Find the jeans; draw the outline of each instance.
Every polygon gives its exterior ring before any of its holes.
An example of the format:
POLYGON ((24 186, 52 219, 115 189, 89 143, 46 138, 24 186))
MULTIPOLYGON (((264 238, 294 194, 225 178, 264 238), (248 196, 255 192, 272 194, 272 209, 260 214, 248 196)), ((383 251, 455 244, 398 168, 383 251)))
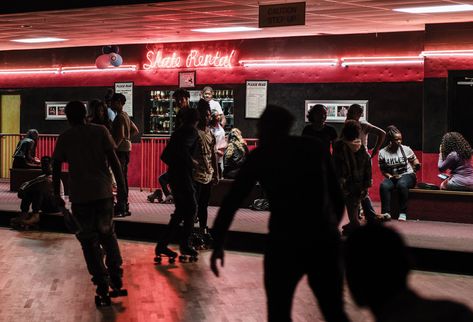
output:
POLYGON ((72 212, 78 222, 80 227, 79 232, 75 235, 81 244, 88 271, 92 276, 92 281, 97 285, 108 285, 109 278, 117 283, 121 283, 122 266, 122 259, 114 230, 113 221, 113 198, 96 200, 86 203, 72 203, 72 212), (105 264, 103 258, 105 252, 105 264))
POLYGON ((400 213, 406 213, 407 211, 408 189, 413 188, 416 183, 416 177, 414 173, 402 175, 398 180, 384 179, 380 186, 381 208, 382 214, 391 212, 391 192, 395 189, 397 190, 399 202, 399 207, 400 213))
POLYGON ((365 217, 367 221, 373 221, 376 217, 376 213, 372 205, 371 199, 370 198, 368 194, 365 196, 366 197, 361 199, 361 206, 363 210, 365 217))
POLYGON ((47 194, 37 190, 33 190, 26 192, 22 199, 20 207, 21 211, 25 213, 29 212, 30 204, 33 213, 38 213, 40 210, 47 213, 54 213, 60 211, 58 207, 55 199, 52 194, 47 194))
POLYGON ((199 222, 199 228, 207 228, 208 212, 208 207, 210 196, 211 191, 212 183, 203 184, 198 182, 194 182, 194 186, 196 191, 197 207, 197 215, 199 222))
POLYGON ((168 172, 166 172, 159 176, 158 180, 165 197, 166 197, 171 194, 171 192, 168 187, 169 185, 169 176, 168 172))
POLYGON ((117 151, 116 153, 119 161, 120 163, 126 190, 126 195, 128 198, 128 190, 129 192, 128 185, 128 179, 127 175, 128 171, 128 166, 130 159, 130 152, 128 151, 117 151))

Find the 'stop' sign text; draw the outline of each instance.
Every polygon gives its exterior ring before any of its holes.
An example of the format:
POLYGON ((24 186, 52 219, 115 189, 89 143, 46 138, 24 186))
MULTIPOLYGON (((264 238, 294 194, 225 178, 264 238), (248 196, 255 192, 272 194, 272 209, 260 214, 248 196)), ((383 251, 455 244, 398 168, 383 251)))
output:
POLYGON ((236 50, 232 50, 228 55, 224 55, 217 51, 213 54, 203 53, 197 50, 191 50, 184 60, 176 51, 168 55, 164 55, 161 50, 156 51, 147 51, 146 57, 149 63, 142 64, 145 70, 163 68, 176 68, 185 67, 189 68, 206 67, 214 67, 229 68, 233 67, 232 62, 236 50))

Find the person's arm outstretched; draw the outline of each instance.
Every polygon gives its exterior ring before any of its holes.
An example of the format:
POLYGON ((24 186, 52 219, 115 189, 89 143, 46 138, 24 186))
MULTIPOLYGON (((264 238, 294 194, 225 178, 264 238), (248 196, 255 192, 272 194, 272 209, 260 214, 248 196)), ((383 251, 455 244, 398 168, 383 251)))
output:
POLYGON ((210 266, 213 273, 218 277, 219 275, 219 270, 217 265, 217 261, 220 260, 220 265, 224 267, 224 245, 226 234, 233 220, 235 214, 244 198, 250 193, 256 182, 256 166, 251 154, 248 159, 241 168, 229 192, 224 199, 221 207, 219 210, 213 226, 214 248, 210 261, 210 266))
POLYGON ((376 138, 376 143, 373 149, 371 154, 371 158, 374 158, 378 153, 385 139, 386 133, 383 129, 382 129, 373 125, 372 124, 369 130, 369 134, 371 134, 376 135, 377 139, 376 138))

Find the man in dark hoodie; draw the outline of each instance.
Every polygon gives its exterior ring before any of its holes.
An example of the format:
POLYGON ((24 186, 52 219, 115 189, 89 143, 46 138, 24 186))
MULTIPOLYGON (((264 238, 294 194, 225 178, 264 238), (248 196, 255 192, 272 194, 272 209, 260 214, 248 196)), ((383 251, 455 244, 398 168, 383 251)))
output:
POLYGON ((371 167, 370 158, 362 142, 359 138, 361 127, 360 122, 353 120, 347 120, 342 130, 341 137, 333 146, 333 156, 335 167, 345 199, 345 203, 349 219, 349 223, 343 227, 343 234, 347 235, 355 228, 360 225, 358 215, 361 202, 366 196, 369 188, 372 184, 371 167))

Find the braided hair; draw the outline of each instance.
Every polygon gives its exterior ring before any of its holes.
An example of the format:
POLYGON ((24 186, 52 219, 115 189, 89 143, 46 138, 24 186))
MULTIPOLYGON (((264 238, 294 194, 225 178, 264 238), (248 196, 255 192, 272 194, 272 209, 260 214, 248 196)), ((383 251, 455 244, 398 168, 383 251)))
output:
POLYGON ((442 159, 444 159, 452 152, 456 152, 462 160, 466 160, 470 159, 473 151, 470 145, 464 137, 460 133, 456 132, 447 132, 443 137, 441 142, 442 148, 442 159))
POLYGON ((401 134, 401 132, 396 126, 392 125, 391 125, 386 128, 386 139, 388 140, 388 144, 389 143, 393 141, 396 134, 401 134))

